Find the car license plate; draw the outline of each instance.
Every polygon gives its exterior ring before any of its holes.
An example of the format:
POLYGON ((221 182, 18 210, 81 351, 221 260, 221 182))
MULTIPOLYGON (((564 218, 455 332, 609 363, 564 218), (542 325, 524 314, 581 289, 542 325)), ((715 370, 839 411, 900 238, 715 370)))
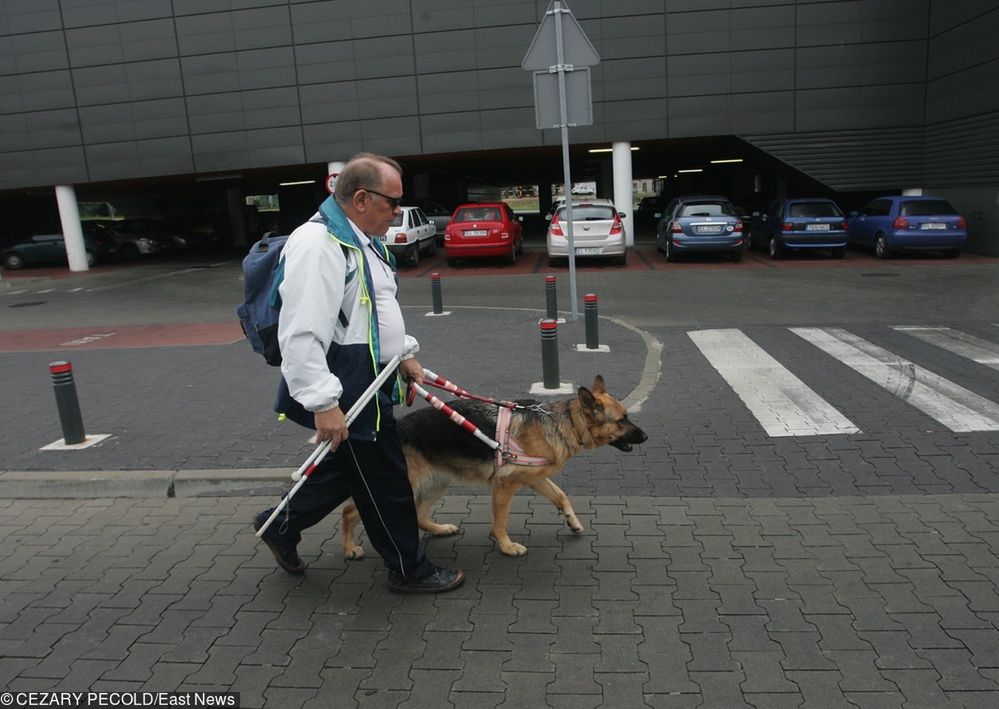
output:
POLYGON ((831 227, 827 224, 806 224, 806 231, 829 231, 831 227))
POLYGON ((465 237, 483 237, 487 235, 487 230, 467 230, 463 232, 465 237))
POLYGON ((928 230, 943 230, 947 228, 947 225, 943 223, 921 223, 921 229, 928 230))
POLYGON ((597 255, 601 252, 600 248, 596 247, 582 247, 574 249, 577 255, 597 255))
POLYGON ((716 226, 708 225, 696 225, 695 228, 695 233, 702 234, 716 234, 721 232, 720 228, 716 226))

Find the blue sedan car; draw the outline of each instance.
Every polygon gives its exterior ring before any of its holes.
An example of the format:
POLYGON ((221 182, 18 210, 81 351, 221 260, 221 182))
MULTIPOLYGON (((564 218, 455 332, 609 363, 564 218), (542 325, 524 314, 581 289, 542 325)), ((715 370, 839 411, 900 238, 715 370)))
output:
POLYGON ((726 197, 707 195, 678 197, 669 202, 657 225, 657 247, 665 256, 667 261, 673 262, 682 253, 713 251, 727 253, 731 260, 737 261, 741 259, 744 246, 743 223, 737 210, 726 197))
POLYGON ((945 257, 957 257, 967 238, 966 221, 948 201, 942 198, 927 196, 887 196, 872 200, 858 213, 854 213, 849 221, 849 243, 873 248, 876 256, 881 259, 888 258, 895 252, 909 250, 932 250, 941 251, 945 257))
POLYGON ((749 239, 750 246, 762 245, 767 249, 771 258, 779 259, 791 251, 817 249, 828 249, 834 258, 844 258, 848 239, 847 224, 844 214, 832 200, 821 198, 774 199, 753 224, 749 239))

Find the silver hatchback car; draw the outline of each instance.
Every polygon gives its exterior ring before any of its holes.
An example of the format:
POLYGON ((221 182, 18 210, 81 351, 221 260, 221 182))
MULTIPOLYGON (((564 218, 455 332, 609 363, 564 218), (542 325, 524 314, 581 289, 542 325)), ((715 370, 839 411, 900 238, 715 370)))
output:
MULTIPOLYGON (((618 264, 627 264, 626 238, 622 219, 623 213, 619 213, 610 200, 592 200, 584 202, 574 203, 572 207, 574 252, 576 258, 613 257, 618 264)), ((569 255, 566 206, 558 207, 549 225, 547 235, 548 265, 553 266, 567 259, 569 255)))

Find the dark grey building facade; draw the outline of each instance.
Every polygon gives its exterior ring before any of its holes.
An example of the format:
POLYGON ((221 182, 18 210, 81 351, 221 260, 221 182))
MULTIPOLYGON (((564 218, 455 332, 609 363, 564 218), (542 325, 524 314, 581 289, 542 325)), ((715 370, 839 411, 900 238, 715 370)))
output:
MULTIPOLYGON (((531 76, 519 67, 549 0, 1 0, 0 5, 0 191, 9 195, 29 188, 199 176, 324 164, 365 150, 414 159, 454 153, 485 163, 495 152, 557 145, 558 133, 535 129, 531 76)), ((602 59, 593 70, 594 125, 572 130, 574 144, 649 143, 668 155, 671 140, 733 136, 834 190, 894 192, 914 188, 947 195, 968 215, 974 251, 999 254, 999 41, 999 2, 992 0, 569 0, 570 7, 602 59)))

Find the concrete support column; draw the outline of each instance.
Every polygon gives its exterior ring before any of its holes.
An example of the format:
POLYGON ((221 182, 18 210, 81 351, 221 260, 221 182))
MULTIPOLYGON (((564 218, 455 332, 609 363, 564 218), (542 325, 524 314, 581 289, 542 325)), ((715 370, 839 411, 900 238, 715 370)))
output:
POLYGON ((55 186, 56 196, 69 267, 71 271, 87 271, 89 267, 87 260, 85 244, 74 187, 70 185, 55 186))
POLYGON ((923 196, 923 188, 907 188, 902 191, 902 196, 923 196))
POLYGON ((616 142, 612 144, 613 166, 614 202, 617 209, 627 215, 623 219, 626 235, 626 246, 634 246, 634 213, 632 165, 631 146, 630 142, 616 142))

